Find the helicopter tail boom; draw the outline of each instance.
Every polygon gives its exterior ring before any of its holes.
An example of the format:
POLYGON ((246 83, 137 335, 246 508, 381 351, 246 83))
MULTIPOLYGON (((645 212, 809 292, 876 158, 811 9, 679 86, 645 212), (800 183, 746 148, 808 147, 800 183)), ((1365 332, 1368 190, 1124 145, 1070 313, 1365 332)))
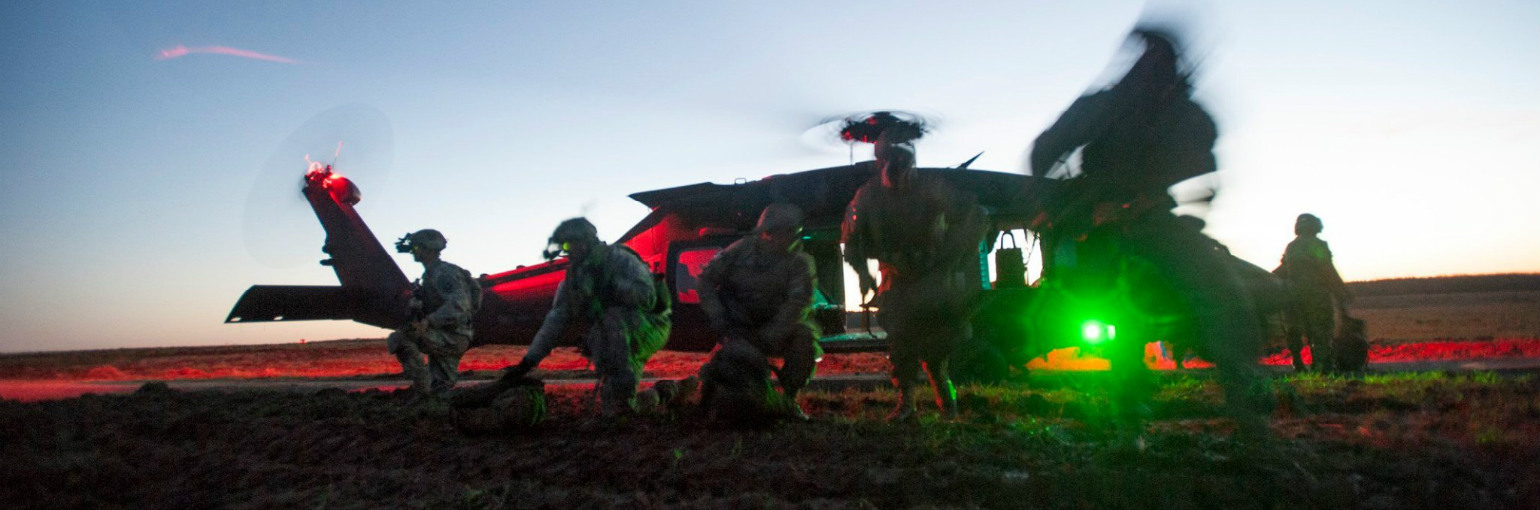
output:
POLYGON ((241 297, 226 319, 226 323, 247 322, 265 322, 311 320, 343 320, 352 319, 362 311, 359 293, 353 293, 340 286, 296 286, 256 285, 249 288, 241 297))
POLYGON ((323 250, 330 258, 321 261, 322 265, 332 267, 341 286, 287 286, 257 285, 249 288, 235 305, 225 322, 261 322, 307 320, 349 320, 389 329, 399 328, 407 322, 411 286, 405 275, 352 206, 361 199, 361 194, 352 182, 332 172, 330 168, 313 164, 305 179, 304 194, 326 233, 323 250))

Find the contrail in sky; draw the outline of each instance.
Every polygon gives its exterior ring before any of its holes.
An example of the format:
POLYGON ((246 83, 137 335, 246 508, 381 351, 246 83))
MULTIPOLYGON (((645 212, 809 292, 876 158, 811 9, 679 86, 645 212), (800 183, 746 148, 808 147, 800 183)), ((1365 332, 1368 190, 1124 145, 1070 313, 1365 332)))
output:
POLYGON ((195 53, 220 54, 252 59, 291 64, 295 64, 299 62, 288 58, 235 48, 220 46, 210 46, 189 48, 185 46, 179 45, 173 48, 162 50, 155 60, 169 60, 195 53))

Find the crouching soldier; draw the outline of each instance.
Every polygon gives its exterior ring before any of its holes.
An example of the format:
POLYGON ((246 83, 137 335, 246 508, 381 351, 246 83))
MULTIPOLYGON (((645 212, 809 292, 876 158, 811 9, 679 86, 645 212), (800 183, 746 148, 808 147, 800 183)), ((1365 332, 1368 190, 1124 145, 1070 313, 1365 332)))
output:
POLYGON ((415 261, 424 264, 424 274, 415 286, 411 303, 412 319, 407 326, 390 334, 387 340, 388 351, 397 357, 406 376, 413 381, 411 388, 418 394, 442 397, 456 385, 460 359, 469 346, 473 335, 472 320, 481 300, 481 288, 469 272, 439 257, 448 244, 446 238, 437 230, 423 229, 403 237, 396 244, 397 252, 412 254, 415 261))
POLYGON ((566 329, 575 322, 588 326, 583 352, 597 369, 601 412, 606 416, 628 415, 636 412, 636 396, 645 362, 666 342, 671 326, 671 303, 665 285, 655 281, 647 266, 634 251, 622 245, 610 245, 598 240, 596 227, 583 217, 563 221, 551 236, 545 255, 550 260, 564 253, 570 260, 564 280, 558 286, 552 307, 521 361, 507 371, 493 387, 512 387, 548 355, 566 329))
POLYGON ((699 277, 700 301, 713 329, 721 338, 721 347, 702 370, 702 405, 710 408, 721 392, 739 392, 749 399, 768 397, 770 368, 768 357, 782 357, 783 365, 775 373, 783 394, 780 411, 792 418, 806 421, 808 417, 797 402, 797 395, 812 376, 821 353, 817 343, 818 331, 810 317, 816 278, 813 258, 799 248, 803 216, 798 207, 788 204, 772 204, 765 209, 750 236, 735 242, 717 254, 703 269, 699 277))

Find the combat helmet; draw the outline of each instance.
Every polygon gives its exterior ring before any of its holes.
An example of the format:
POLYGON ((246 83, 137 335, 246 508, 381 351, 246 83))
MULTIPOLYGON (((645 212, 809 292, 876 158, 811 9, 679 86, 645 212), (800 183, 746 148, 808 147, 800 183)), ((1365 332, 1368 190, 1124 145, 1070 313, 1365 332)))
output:
POLYGON ((395 242, 396 250, 400 253, 411 253, 414 248, 420 247, 429 251, 439 252, 447 248, 447 240, 442 233, 434 229, 423 229, 406 235, 395 242))
POLYGON ((1295 231, 1296 235, 1318 234, 1322 232, 1324 227, 1322 221, 1316 216, 1312 214, 1307 213, 1298 215, 1295 226, 1295 231))
POLYGON ((759 233, 778 230, 801 230, 804 218, 803 212, 797 206, 786 203, 774 203, 764 208, 752 233, 759 233))
POLYGON ((545 258, 549 260, 555 258, 568 249, 569 243, 579 242, 598 243, 597 227, 585 218, 579 217, 566 220, 559 224, 548 240, 548 244, 544 252, 545 258))

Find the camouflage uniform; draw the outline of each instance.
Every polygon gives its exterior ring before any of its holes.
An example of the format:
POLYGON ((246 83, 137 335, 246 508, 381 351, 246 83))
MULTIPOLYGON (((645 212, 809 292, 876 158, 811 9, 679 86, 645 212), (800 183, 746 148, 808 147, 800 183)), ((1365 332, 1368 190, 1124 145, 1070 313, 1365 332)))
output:
MULTIPOLYGON (((1315 232, 1303 231, 1297 226, 1298 237, 1288 244, 1277 273, 1286 283, 1292 300, 1285 310, 1287 329, 1286 337, 1296 369, 1302 370, 1306 367, 1300 353, 1304 344, 1302 337, 1309 339, 1314 366, 1317 370, 1330 371, 1334 369, 1335 353, 1333 339, 1336 328, 1336 311, 1344 305, 1348 295, 1345 286, 1332 261, 1332 255, 1327 243, 1317 237, 1315 232)), ((1302 215, 1299 223, 1313 223, 1318 233, 1320 222, 1312 215, 1302 215)))
MULTIPOLYGON (((937 404, 948 417, 956 415, 956 394, 949 373, 950 356, 959 344, 971 336, 970 315, 980 289, 968 264, 978 256, 978 247, 984 233, 976 198, 939 180, 915 177, 900 186, 875 180, 860 187, 849 205, 842 226, 846 260, 863 280, 863 293, 868 285, 867 259, 879 261, 883 278, 875 301, 879 308, 877 319, 888 338, 894 383, 900 390, 900 402, 891 419, 906 419, 914 413, 913 394, 922 361, 937 395, 937 404)), ((879 156, 885 150, 879 142, 879 156)))
MULTIPOLYGON (((1031 173, 1043 178, 1063 158, 1081 146, 1081 176, 1065 181, 1055 202, 1043 205, 1056 216, 1046 221, 1045 246, 1070 241, 1074 236, 1111 241, 1110 246, 1153 267, 1183 307, 1193 315, 1195 347, 1203 357, 1215 363, 1232 412, 1249 426, 1270 398, 1255 362, 1260 353, 1262 332, 1254 304, 1225 251, 1215 249, 1216 242, 1170 211, 1176 205, 1166 189, 1185 179, 1218 170, 1212 150, 1218 131, 1211 117, 1191 99, 1187 77, 1177 71, 1176 51, 1167 34, 1140 30, 1147 49, 1122 80, 1109 89, 1079 98, 1035 141, 1031 155, 1031 173)), ((1146 370, 1138 355, 1114 355, 1113 366, 1137 377, 1146 370)), ((1127 407, 1140 390, 1127 390, 1121 401, 1127 407)))
MULTIPOLYGON (((776 375, 786 397, 793 404, 798 393, 812 376, 821 351, 817 343, 818 329, 810 317, 816 278, 814 258, 799 249, 780 249, 757 235, 735 242, 714 256, 703 269, 699 277, 700 302, 714 330, 723 336, 723 347, 728 352, 744 351, 744 358, 766 365, 765 357, 782 357, 785 363, 776 375)), ((792 206, 778 204, 766 209, 756 233, 765 230, 774 213, 771 208, 792 206)), ((708 394, 715 389, 713 378, 705 378, 708 394)), ((801 229, 799 219, 784 228, 801 229)), ((702 370, 704 375, 715 374, 715 368, 702 370)), ((719 364, 716 355, 710 363, 719 364)), ((801 212, 789 212, 797 217, 801 212)))
POLYGON ((435 395, 443 395, 456 385, 460 359, 469 346, 473 335, 472 322, 480 290, 467 271, 453 264, 440 260, 426 262, 419 293, 415 299, 420 301, 426 325, 419 335, 411 326, 394 332, 387 339, 388 350, 401 362, 404 374, 413 381, 415 387, 426 390, 435 395), (427 354, 427 364, 422 358, 427 354))
POLYGON ((519 365, 520 376, 548 356, 567 327, 576 320, 588 324, 584 350, 598 371, 601 405, 605 414, 610 415, 635 411, 636 395, 645 363, 666 342, 671 324, 668 313, 656 313, 658 297, 652 273, 634 252, 627 248, 597 243, 592 254, 568 268, 565 278, 557 288, 553 305, 519 365))

